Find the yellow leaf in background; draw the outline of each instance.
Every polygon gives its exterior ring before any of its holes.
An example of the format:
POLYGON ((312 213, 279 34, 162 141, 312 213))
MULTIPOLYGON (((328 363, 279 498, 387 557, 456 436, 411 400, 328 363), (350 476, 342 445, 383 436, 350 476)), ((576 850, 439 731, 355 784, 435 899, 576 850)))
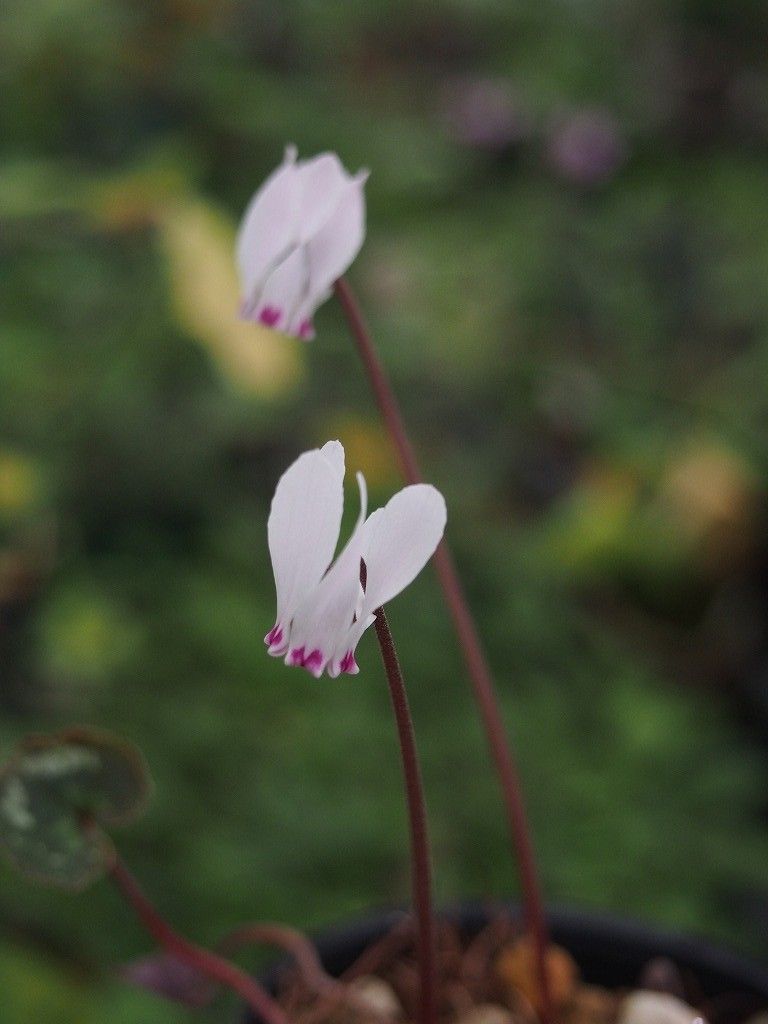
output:
POLYGON ((574 568, 611 557, 624 546, 637 505, 639 488, 637 478, 626 467, 614 467, 602 462, 597 461, 588 465, 563 501, 551 540, 552 550, 560 561, 574 568))
POLYGON ((16 514, 24 511, 35 502, 40 492, 40 480, 36 469, 30 461, 16 454, 9 452, 0 452, 0 513, 16 514))
POLYGON ((391 487, 399 482, 400 476, 391 443, 383 429, 376 423, 361 416, 349 415, 336 415, 323 424, 323 428, 318 439, 318 444, 322 444, 329 438, 339 438, 344 445, 348 472, 362 471, 371 489, 391 487))
POLYGON ((698 547, 704 564, 710 569, 722 568, 742 559, 753 545, 758 501, 754 475, 747 463, 735 452, 718 443, 701 440, 693 443, 668 463, 661 484, 659 498, 660 507, 676 520, 681 528, 698 547))
POLYGON ((158 157, 153 161, 148 161, 98 181, 91 182, 87 192, 87 210, 100 229, 111 231, 133 231, 152 225, 157 221, 158 213, 178 196, 184 194, 190 187, 185 175, 174 162, 158 157))
POLYGON ((728 522, 741 525, 749 518, 754 508, 755 498, 753 477, 746 464, 736 453, 721 446, 704 442, 697 446, 692 446, 668 465, 662 485, 662 497, 677 509, 691 530, 704 533, 713 525, 728 522))
POLYGON ((238 389, 267 398, 278 397, 296 386, 303 373, 303 363, 300 345, 264 327, 238 320, 240 294, 234 259, 234 229, 226 217, 199 199, 182 197, 156 210, 157 225, 164 251, 168 261, 174 311, 179 322, 185 331, 205 344, 221 370, 238 389))

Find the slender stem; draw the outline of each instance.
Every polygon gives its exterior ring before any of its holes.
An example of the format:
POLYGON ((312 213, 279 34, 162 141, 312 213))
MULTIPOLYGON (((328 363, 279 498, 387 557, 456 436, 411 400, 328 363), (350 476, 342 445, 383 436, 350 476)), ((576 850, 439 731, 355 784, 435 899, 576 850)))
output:
POLYGON ((241 926, 230 932, 216 945, 221 954, 228 956, 245 946, 253 944, 263 944, 279 947, 291 955, 307 985, 319 993, 334 993, 338 990, 346 991, 346 987, 326 972, 322 964, 316 948, 307 936, 298 930, 281 924, 257 922, 241 926))
POLYGON ((356 344, 379 408, 401 464, 402 474, 408 483, 423 483, 421 471, 414 451, 407 433, 397 400, 377 351, 357 300, 347 280, 342 276, 335 282, 334 291, 341 305, 356 344))
POLYGON ((145 894, 137 880, 115 851, 109 874, 126 900, 133 908, 142 924, 156 942, 173 955, 204 975, 238 993, 265 1024, 289 1024, 287 1016, 279 1006, 258 983, 244 971, 221 956, 194 944, 178 933, 164 920, 145 894))
POLYGON ((431 894, 431 871, 426 808, 413 726, 404 682, 393 640, 383 608, 375 610, 375 627, 388 681, 391 701, 396 721, 401 752, 411 836, 412 883, 414 905, 417 923, 417 941, 420 978, 420 1024, 436 1024, 436 966, 434 922, 431 894))
MULTIPOLYGON (((504 804, 520 877, 526 928, 532 936, 541 998, 541 1017, 544 1024, 551 1019, 551 1000, 546 964, 546 951, 549 940, 535 858, 520 779, 506 734, 498 699, 488 663, 447 542, 443 540, 433 557, 439 580, 457 635, 502 791, 504 804)), ((362 360, 383 419, 395 448, 405 480, 409 483, 420 483, 423 479, 417 459, 406 430, 399 406, 354 294, 345 278, 339 278, 334 287, 362 360)))
POLYGON ((306 986, 314 992, 318 999, 311 1012, 303 1016, 304 1024, 326 1019, 337 1006, 344 1004, 357 1009, 368 1018, 381 1019, 382 1024, 392 1024, 384 1011, 379 1011, 347 983, 331 976, 325 969, 314 944, 302 931, 281 924, 256 922, 243 925, 228 933, 217 945, 218 951, 229 956, 246 946, 253 944, 265 944, 279 947, 292 956, 306 986))

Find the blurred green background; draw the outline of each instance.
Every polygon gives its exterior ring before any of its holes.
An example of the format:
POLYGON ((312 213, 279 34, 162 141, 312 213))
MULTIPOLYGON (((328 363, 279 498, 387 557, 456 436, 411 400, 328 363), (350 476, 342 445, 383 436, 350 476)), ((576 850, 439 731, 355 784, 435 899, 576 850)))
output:
MULTIPOLYGON (((309 928, 408 898, 407 844, 396 741, 373 637, 359 649, 360 677, 317 682, 266 657, 261 638, 274 620, 265 526, 277 476, 300 451, 338 435, 382 504, 399 480, 338 309, 330 302, 317 316, 318 341, 306 346, 239 322, 231 245, 240 211, 291 140, 304 155, 335 148, 349 168, 370 167, 368 240, 352 271, 430 479, 448 496, 451 536, 490 655, 525 782, 548 899, 610 909, 697 933, 764 957, 768 914, 768 540, 766 533, 768 314, 768 12, 762 0, 573 0, 248 3, 244 0, 7 0, 0 15, 0 740, 4 751, 26 732, 88 722, 125 734, 146 752, 157 786, 149 814, 118 838, 124 854, 170 919, 205 943, 248 918, 278 918, 309 928)), ((498 795, 434 576, 428 571, 390 610, 411 692, 431 809, 439 899, 516 894, 498 795)), ((0 990, 7 1024, 183 1022, 190 1014, 118 985, 111 969, 149 944, 105 882, 79 897, 33 888, 0 864, 0 990)), ((200 1020, 229 1020, 235 1005, 222 1000, 200 1020)))

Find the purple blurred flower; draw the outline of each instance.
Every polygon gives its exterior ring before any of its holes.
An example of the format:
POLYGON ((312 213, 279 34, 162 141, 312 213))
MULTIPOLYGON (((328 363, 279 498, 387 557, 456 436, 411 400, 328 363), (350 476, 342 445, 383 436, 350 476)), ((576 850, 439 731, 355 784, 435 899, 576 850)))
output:
POLYGON ((207 978, 174 956, 160 951, 132 961, 117 969, 119 976, 123 981, 136 987, 144 989, 169 1000, 193 1008, 201 1008, 208 1005, 214 997, 215 987, 207 978))
POLYGON ((550 163, 564 178, 579 185, 594 186, 609 180, 627 158, 627 148, 623 133, 617 120, 609 112, 598 109, 585 109, 576 112, 560 123, 551 134, 548 147, 550 163))
POLYGON ((464 145, 488 150, 499 151, 519 143, 527 134, 529 126, 527 115, 519 98, 508 82, 502 79, 484 79, 460 79, 449 84, 446 88, 443 103, 442 116, 447 129, 453 138, 464 145))

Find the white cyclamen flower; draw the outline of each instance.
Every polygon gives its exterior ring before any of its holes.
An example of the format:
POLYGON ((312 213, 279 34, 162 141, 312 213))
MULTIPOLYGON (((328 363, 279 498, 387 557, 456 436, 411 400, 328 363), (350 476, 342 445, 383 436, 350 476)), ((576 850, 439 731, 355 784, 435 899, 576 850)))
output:
POLYGON ((375 621, 374 610, 400 593, 419 573, 438 546, 446 524, 446 509, 443 496, 427 483, 409 486, 395 494, 384 507, 366 517, 367 496, 363 474, 357 473, 361 507, 355 529, 334 562, 333 558, 340 532, 343 506, 344 450, 339 441, 329 441, 324 447, 303 453, 280 478, 274 495, 268 522, 268 538, 277 594, 277 623, 264 638, 270 655, 284 657, 287 665, 302 666, 319 678, 325 670, 332 677, 359 672, 354 653, 363 631, 375 621), (365 589, 360 580, 361 560, 366 568, 365 589))
POLYGON ((334 153, 325 153, 306 161, 297 161, 296 147, 288 146, 283 162, 254 195, 244 215, 237 239, 236 251, 242 289, 241 317, 308 341, 314 337, 313 316, 317 308, 330 296, 333 283, 345 272, 361 248, 365 230, 365 208, 363 187, 368 175, 366 170, 350 176, 334 153))

